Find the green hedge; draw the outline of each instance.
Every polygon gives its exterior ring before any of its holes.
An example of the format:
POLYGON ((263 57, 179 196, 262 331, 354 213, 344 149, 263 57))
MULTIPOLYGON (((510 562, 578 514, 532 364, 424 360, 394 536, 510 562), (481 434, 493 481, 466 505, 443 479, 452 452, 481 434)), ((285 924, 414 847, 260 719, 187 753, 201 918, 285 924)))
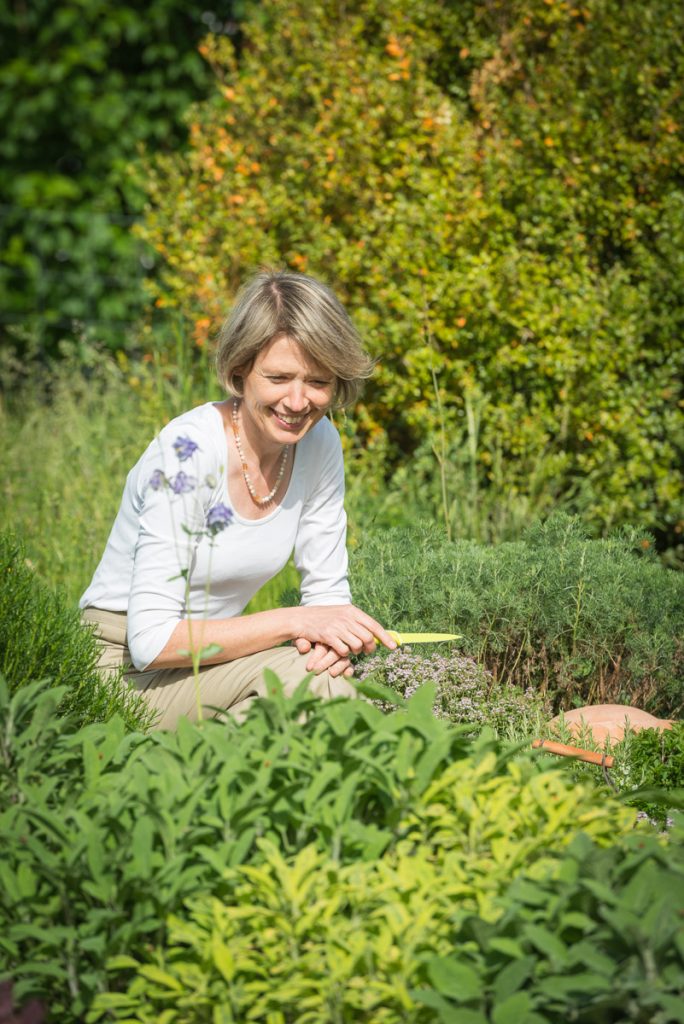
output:
POLYGON ((463 541, 447 543, 442 532, 431 526, 369 532, 351 553, 350 572, 354 601, 392 629, 454 632, 463 636, 458 648, 482 661, 498 680, 542 689, 562 708, 592 703, 622 703, 636 705, 667 717, 677 717, 684 705, 684 575, 665 568, 642 548, 639 535, 623 531, 606 540, 588 540, 579 519, 559 516, 529 529, 522 541, 489 546, 463 541))
POLYGON ((124 682, 119 674, 104 680, 97 671, 98 651, 92 632, 82 624, 78 609, 69 604, 61 593, 53 590, 40 579, 27 558, 23 543, 10 533, 0 533, 0 671, 12 693, 34 680, 43 680, 43 687, 61 687, 60 713, 71 715, 73 725, 105 720, 119 713, 129 729, 144 728, 150 721, 151 715, 143 699, 124 682))

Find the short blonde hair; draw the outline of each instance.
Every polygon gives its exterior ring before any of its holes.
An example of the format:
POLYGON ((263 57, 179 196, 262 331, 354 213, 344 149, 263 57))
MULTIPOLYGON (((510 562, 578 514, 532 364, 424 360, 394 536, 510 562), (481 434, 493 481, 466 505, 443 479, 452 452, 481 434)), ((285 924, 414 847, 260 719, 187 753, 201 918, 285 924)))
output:
POLYGON ((242 396, 242 377, 250 371, 259 352, 275 337, 285 335, 295 340, 309 357, 334 376, 337 381, 332 405, 339 408, 351 404, 358 396, 363 380, 369 377, 373 368, 373 362, 364 350, 360 337, 343 306, 329 288, 313 278, 297 272, 267 270, 257 274, 249 280, 238 295, 236 302, 219 335, 216 362, 217 373, 221 384, 231 394, 242 396))

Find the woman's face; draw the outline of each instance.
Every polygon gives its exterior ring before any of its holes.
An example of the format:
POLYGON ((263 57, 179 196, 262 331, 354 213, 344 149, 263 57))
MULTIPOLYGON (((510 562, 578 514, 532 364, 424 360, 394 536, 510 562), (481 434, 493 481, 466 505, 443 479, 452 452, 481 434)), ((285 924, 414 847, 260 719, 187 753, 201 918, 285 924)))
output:
POLYGON ((321 419, 331 404, 334 396, 336 381, 332 374, 309 357, 295 340, 285 335, 278 335, 258 353, 251 370, 243 376, 243 396, 241 404, 241 416, 244 429, 251 441, 273 447, 296 443, 321 419))

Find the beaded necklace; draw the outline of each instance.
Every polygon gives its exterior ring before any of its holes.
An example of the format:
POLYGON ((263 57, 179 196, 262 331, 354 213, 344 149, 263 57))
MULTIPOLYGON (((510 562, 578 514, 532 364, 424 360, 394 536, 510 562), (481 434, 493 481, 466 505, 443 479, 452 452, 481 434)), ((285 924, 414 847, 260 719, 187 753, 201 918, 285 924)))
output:
POLYGON ((284 445, 277 477, 275 485, 267 495, 261 497, 257 495, 250 477, 246 460, 243 449, 238 426, 238 416, 239 402, 234 398, 232 410, 232 427, 238 454, 240 458, 242 471, 246 486, 252 499, 257 506, 263 507, 273 501, 277 493, 283 478, 287 462, 290 445, 284 445))

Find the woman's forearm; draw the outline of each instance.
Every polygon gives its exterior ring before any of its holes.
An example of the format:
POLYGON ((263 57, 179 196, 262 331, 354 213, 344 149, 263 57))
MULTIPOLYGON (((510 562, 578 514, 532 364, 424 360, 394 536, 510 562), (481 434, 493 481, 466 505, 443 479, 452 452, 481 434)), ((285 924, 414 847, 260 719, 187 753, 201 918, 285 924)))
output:
POLYGON ((163 649, 146 670, 192 667, 191 651, 199 652, 202 665, 219 664, 275 647, 295 638, 297 631, 295 621, 296 608, 282 608, 222 619, 181 619, 163 649), (216 646, 221 650, 203 657, 201 650, 216 646))
POLYGON ((199 652, 202 665, 222 663, 272 648, 288 641, 307 640, 311 645, 323 644, 344 659, 351 653, 372 653, 378 640, 390 649, 396 648, 396 643, 379 622, 354 605, 309 605, 277 609, 224 619, 180 620, 168 642, 154 661, 147 666, 148 670, 192 666, 191 651, 199 652), (202 650, 211 647, 219 647, 215 653, 202 656, 202 650))

